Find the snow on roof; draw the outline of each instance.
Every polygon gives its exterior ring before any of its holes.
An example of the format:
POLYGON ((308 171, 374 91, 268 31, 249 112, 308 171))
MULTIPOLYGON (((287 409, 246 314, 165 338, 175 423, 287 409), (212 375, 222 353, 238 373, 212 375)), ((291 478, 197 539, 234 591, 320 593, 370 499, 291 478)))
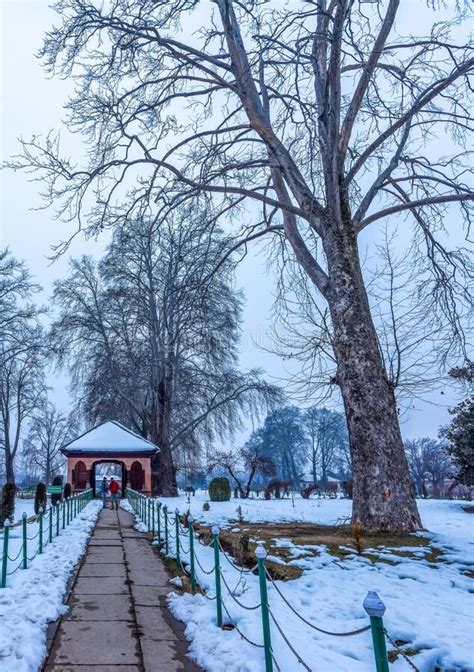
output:
POLYGON ((73 452, 122 453, 126 452, 134 453, 153 452, 160 449, 149 441, 136 434, 116 421, 106 421, 91 429, 72 441, 64 445, 61 450, 66 453, 73 452))

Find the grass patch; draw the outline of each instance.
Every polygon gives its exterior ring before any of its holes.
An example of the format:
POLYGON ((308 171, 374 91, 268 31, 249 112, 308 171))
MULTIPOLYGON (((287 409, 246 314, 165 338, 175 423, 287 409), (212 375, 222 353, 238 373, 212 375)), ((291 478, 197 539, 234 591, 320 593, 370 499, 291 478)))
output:
MULTIPOLYGON (((400 657, 401 653, 398 650, 394 649, 387 653, 387 656, 390 663, 394 663, 400 657)), ((420 649, 417 649, 413 647, 408 647, 402 649, 404 655, 408 657, 414 656, 420 653, 420 649)), ((406 642, 401 643, 395 642, 397 646, 402 647, 406 642)))
MULTIPOLYGON (((256 541, 263 541, 268 554, 276 557, 286 563, 300 558, 293 556, 292 546, 279 545, 279 540, 288 539, 293 545, 309 550, 305 557, 318 556, 317 546, 324 546, 331 555, 342 560, 353 554, 359 555, 375 563, 398 564, 394 557, 384 558, 378 552, 389 550, 392 555, 400 557, 400 561, 404 558, 422 559, 432 563, 442 562, 442 550, 430 548, 430 540, 424 537, 408 534, 381 533, 368 535, 360 534, 354 535, 352 525, 321 525, 302 523, 231 523, 229 528, 221 530, 219 537, 224 550, 234 558, 237 563, 248 568, 255 566, 255 555, 256 541), (404 550, 407 546, 417 549, 427 549, 422 557, 411 551, 404 550)), ((301 576, 303 570, 293 565, 276 563, 267 561, 269 571, 275 579, 289 580, 301 576)), ((213 540, 208 526, 196 526, 197 530, 207 544, 213 540)))

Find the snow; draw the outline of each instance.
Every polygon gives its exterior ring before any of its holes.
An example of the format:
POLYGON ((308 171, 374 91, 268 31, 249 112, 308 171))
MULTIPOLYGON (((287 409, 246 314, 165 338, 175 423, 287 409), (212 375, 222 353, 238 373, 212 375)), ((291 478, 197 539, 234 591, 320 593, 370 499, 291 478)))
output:
POLYGON ((23 513, 26 513, 28 518, 34 515, 34 499, 32 498, 24 499, 20 498, 16 498, 15 501, 14 522, 18 522, 21 521, 23 513))
POLYGON ((136 434, 116 421, 109 421, 101 424, 82 435, 64 446, 63 449, 66 453, 73 452, 142 452, 153 452, 159 449, 155 445, 136 434))
MULTIPOLYGON (((7 587, 0 590, 0 672, 35 672, 40 668, 46 652, 46 638, 47 624, 59 618, 68 608, 62 603, 70 574, 84 552, 87 541, 101 508, 101 503, 95 501, 88 504, 80 514, 51 543, 46 545, 42 555, 37 555, 26 570, 20 570, 7 578, 7 587)), ((21 545, 21 527, 10 530, 14 542, 11 546, 11 552, 16 554, 15 549, 21 545), (20 541, 18 542, 18 531, 20 531, 20 541)), ((28 535, 32 536, 37 533, 37 523, 28 525, 28 535)), ((36 540, 32 542, 31 552, 36 549, 36 540)))
MULTIPOLYGON (((470 515, 462 510, 466 502, 423 500, 418 502, 421 513, 432 547, 442 550, 442 562, 434 563, 424 556, 429 548, 415 546, 404 549, 413 551, 413 557, 401 557, 388 548, 379 553, 379 558, 398 563, 374 562, 368 558, 354 554, 343 560, 335 559, 324 546, 317 546, 318 556, 307 555, 315 546, 298 546, 285 538, 278 543, 292 548, 292 559, 288 562, 303 569, 301 578, 276 584, 296 611, 316 626, 335 632, 345 632, 365 626, 369 622, 362 605, 368 590, 376 590, 386 605, 385 625, 392 638, 405 641, 420 652, 410 658, 421 672, 474 672, 472 637, 474 579, 464 573, 474 565, 474 540, 470 515)), ((190 641, 190 656, 208 672, 264 672, 263 651, 243 640, 237 630, 223 631, 216 626, 215 602, 200 595, 170 593, 168 599, 171 612, 186 625, 186 636, 190 641)), ((292 645, 311 670, 322 672, 366 672, 375 669, 370 631, 349 637, 335 637, 318 632, 302 622, 287 607, 273 586, 268 587, 270 608, 292 645)), ((299 521, 321 523, 334 523, 350 516, 350 502, 346 500, 294 500, 253 500, 212 503, 209 512, 201 510, 206 494, 198 493, 188 505, 185 497, 163 500, 172 512, 177 506, 183 512, 189 508, 194 517, 204 523, 235 528, 236 508, 241 505, 244 519, 249 522, 299 521)), ((232 593, 223 584, 223 597, 232 621, 246 637, 258 644, 262 644, 261 609, 245 610, 234 601, 232 595, 249 607, 259 604, 258 576, 236 572, 221 552, 220 557, 223 576, 232 593)), ((282 672, 290 672, 306 669, 296 660, 272 622, 272 642, 274 654, 282 672)), ((213 570, 213 550, 196 543, 197 558, 206 571, 213 570)), ((204 573, 198 565, 196 570, 199 584, 214 595, 214 577, 204 573)), ((400 655, 390 667, 391 672, 413 672, 409 664, 400 655)), ((189 556, 182 550, 181 557, 185 562, 189 556)), ((182 541, 186 550, 188 546, 185 536, 182 541)))

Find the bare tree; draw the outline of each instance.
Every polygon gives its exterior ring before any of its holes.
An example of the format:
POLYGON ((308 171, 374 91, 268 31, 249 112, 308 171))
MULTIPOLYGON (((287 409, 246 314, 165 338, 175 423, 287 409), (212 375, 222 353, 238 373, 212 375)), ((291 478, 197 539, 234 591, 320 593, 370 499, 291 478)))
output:
POLYGON ((198 453, 202 445, 239 427, 242 413, 251 414, 280 395, 275 388, 266 384, 257 371, 242 373, 237 368, 236 350, 239 334, 240 298, 232 288, 230 264, 222 265, 218 273, 210 273, 221 253, 219 241, 205 231, 142 219, 133 221, 116 231, 105 257, 98 266, 89 258, 72 261, 70 277, 57 283, 54 297, 60 308, 60 316, 53 326, 53 340, 64 361, 70 364, 73 377, 73 386, 80 395, 82 408, 89 420, 118 419, 133 427, 160 447, 152 469, 154 491, 166 496, 176 494, 176 462, 182 462, 179 453, 186 450, 187 456, 198 453))
POLYGON ((78 426, 71 414, 68 416, 62 412, 57 410, 53 404, 44 400, 35 411, 30 422, 27 436, 23 443, 22 450, 25 461, 30 471, 37 474, 49 486, 55 473, 63 467, 65 459, 59 449, 77 435, 78 426))
POLYGON ((240 450, 219 450, 213 452, 208 461, 208 469, 222 468, 228 472, 236 486, 237 491, 242 498, 248 498, 250 494, 252 484, 256 476, 268 477, 276 475, 275 464, 271 458, 264 454, 261 429, 260 431, 254 432, 250 438, 240 450))
MULTIPOLYGON (((306 410, 304 414, 304 424, 309 439, 311 467, 312 467, 313 483, 317 484, 319 472, 321 481, 328 482, 328 472, 336 469, 336 464, 347 461, 348 455, 348 444, 347 429, 344 417, 341 413, 324 408, 313 407, 306 410)), ((344 466, 350 473, 350 462, 344 466)))
POLYGON ((432 282, 425 290, 434 292, 438 307, 448 315, 457 339, 464 341, 456 310, 459 300, 468 300, 463 278, 468 258, 462 250, 449 250, 438 235, 447 215, 468 221, 473 193, 467 182, 472 169, 465 147, 465 134, 472 130, 468 79, 474 67, 471 45, 456 37, 457 15, 449 21, 434 13, 429 34, 403 36, 395 19, 414 8, 397 0, 365 2, 319 0, 295 5, 217 0, 213 10, 184 0, 111 0, 107 4, 93 0, 62 0, 56 4, 61 23, 48 34, 41 54, 50 73, 74 78, 76 91, 69 105, 69 127, 82 132, 89 145, 88 164, 77 168, 69 159, 61 159, 56 137, 24 143, 23 155, 12 163, 33 171, 62 216, 94 231, 113 223, 117 199, 126 200, 129 211, 150 205, 162 211, 172 210, 188 198, 204 201, 213 208, 209 227, 220 217, 246 222, 235 235, 235 252, 257 238, 277 235, 326 302, 336 374, 332 383, 340 389, 347 416, 354 478, 353 520, 368 529, 415 530, 421 525, 411 486, 400 432, 394 391, 380 352, 361 267, 358 236, 384 219, 412 229, 419 256, 430 260, 432 282), (261 216, 242 216, 247 202, 261 205, 261 216))
POLYGON ((45 391, 43 371, 45 348, 45 336, 39 324, 40 309, 32 303, 32 296, 39 288, 32 281, 29 273, 24 264, 13 257, 7 249, 0 252, 0 448, 3 458, 6 482, 15 483, 15 463, 27 419, 31 416, 45 391))
POLYGON ((44 360, 44 335, 40 328, 29 325, 23 325, 23 329, 17 334, 22 344, 14 347, 8 344, 6 348, 7 355, 0 351, 0 449, 4 450, 6 480, 11 483, 15 483, 15 475, 14 462, 21 444, 22 435, 27 419, 31 417, 37 407, 41 402, 46 389, 43 372, 44 360))
POLYGON ((408 440, 405 444, 410 472, 418 494, 426 498, 429 494, 428 483, 433 496, 438 497, 441 495, 445 479, 449 477, 453 471, 452 464, 445 442, 427 437, 418 439, 408 440))

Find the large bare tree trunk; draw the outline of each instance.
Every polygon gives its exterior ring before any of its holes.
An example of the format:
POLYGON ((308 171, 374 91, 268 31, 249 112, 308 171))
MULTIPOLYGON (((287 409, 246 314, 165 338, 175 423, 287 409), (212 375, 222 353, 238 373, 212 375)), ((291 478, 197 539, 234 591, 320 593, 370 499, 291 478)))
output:
POLYGON ((354 485, 353 498, 353 522, 360 522, 366 531, 384 530, 401 531, 412 531, 422 528, 417 508, 400 431, 394 391, 388 379, 381 356, 368 302, 359 261, 356 238, 349 223, 347 226, 330 226, 324 241, 329 277, 328 300, 333 326, 334 350, 337 362, 337 381, 343 397, 349 433, 354 485))
POLYGON ((160 446, 160 452, 153 457, 151 466, 152 470, 152 493, 157 496, 174 497, 178 495, 176 476, 176 471, 173 464, 169 442, 163 442, 156 439, 156 443, 160 446))
POLYGON ((5 457, 5 468, 6 482, 10 483, 15 484, 14 460, 14 459, 9 452, 6 452, 5 457))
POLYGON ((156 435, 151 439, 160 448, 160 452, 152 458, 152 488, 153 494, 168 497, 173 497, 178 495, 176 476, 176 470, 174 464, 170 443, 169 422, 170 411, 169 404, 169 392, 170 388, 169 381, 164 380, 158 385, 157 400, 157 407, 156 417, 153 425, 156 435))

